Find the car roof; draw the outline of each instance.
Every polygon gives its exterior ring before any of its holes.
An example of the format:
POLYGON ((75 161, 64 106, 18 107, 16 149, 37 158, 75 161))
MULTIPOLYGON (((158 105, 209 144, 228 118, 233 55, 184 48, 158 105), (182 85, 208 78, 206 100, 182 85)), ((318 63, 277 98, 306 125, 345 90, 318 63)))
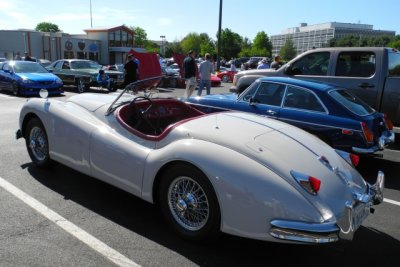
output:
POLYGON ((338 86, 331 83, 309 80, 297 79, 285 77, 265 77, 257 79, 264 82, 268 81, 280 83, 283 83, 295 86, 303 87, 315 90, 324 91, 331 90, 329 89, 337 88, 338 86))

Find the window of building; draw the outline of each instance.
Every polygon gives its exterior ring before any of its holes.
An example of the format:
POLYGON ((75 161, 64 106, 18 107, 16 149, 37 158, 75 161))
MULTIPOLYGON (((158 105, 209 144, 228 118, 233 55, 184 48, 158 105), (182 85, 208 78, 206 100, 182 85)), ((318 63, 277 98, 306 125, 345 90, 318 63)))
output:
POLYGON ((115 32, 109 32, 109 47, 114 47, 115 45, 115 32))
POLYGON ((74 58, 74 52, 72 51, 64 51, 64 58, 66 59, 70 59, 74 58))
POLYGON ((120 47, 121 45, 121 30, 119 30, 115 32, 115 45, 116 47, 120 47))
POLYGON ((128 47, 128 33, 125 31, 121 31, 121 46, 124 47, 128 47))

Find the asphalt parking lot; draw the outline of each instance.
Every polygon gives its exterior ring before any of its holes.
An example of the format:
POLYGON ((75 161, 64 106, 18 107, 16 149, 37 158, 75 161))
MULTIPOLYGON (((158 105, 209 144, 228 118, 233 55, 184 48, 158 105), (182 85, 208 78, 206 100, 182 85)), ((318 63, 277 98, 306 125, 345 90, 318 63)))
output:
MULTIPOLYGON (((262 242, 225 235, 212 244, 196 244, 182 240, 175 236, 165 224, 159 211, 151 205, 127 193, 63 166, 58 166, 50 171, 41 170, 33 166, 27 152, 23 139, 15 140, 15 132, 18 127, 18 113, 26 98, 13 96, 0 91, 0 142, 1 146, 0 157, 0 266, 246 266, 289 265, 294 261, 299 264, 310 266, 339 266, 344 265, 387 266, 398 266, 398 254, 400 250, 400 139, 377 157, 361 158, 360 172, 368 182, 374 183, 378 169, 386 173, 385 200, 365 222, 356 233, 354 240, 350 242, 325 245, 307 246, 262 242)), ((178 97, 183 95, 184 89, 176 89, 166 92, 157 92, 165 96, 178 97)), ((229 83, 223 86, 211 89, 212 93, 229 93, 229 83)), ((68 87, 65 94, 58 98, 62 100, 76 93, 68 87)))

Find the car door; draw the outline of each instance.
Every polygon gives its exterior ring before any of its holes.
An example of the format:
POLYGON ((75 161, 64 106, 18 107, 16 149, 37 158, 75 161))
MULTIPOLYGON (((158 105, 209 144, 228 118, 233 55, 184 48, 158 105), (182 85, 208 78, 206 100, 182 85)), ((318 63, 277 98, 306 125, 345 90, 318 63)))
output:
POLYGON ((55 64, 54 67, 54 71, 60 78, 65 84, 74 84, 74 79, 73 75, 71 75, 70 65, 69 61, 65 60, 61 60, 55 64))
POLYGON ((282 101, 286 86, 282 84, 271 82, 255 82, 249 89, 241 95, 236 104, 235 110, 238 110, 250 112, 270 117, 277 118, 279 115, 280 110, 282 101))
POLYGON ((7 62, 3 64, 0 76, 0 88, 4 90, 12 91, 13 89, 13 85, 14 75, 15 75, 11 66, 7 62))

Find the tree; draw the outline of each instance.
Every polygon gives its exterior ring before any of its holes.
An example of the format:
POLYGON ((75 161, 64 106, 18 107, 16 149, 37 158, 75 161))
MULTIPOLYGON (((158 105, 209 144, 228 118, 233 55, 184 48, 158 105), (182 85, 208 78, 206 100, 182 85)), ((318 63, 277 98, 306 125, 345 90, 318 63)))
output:
POLYGON ((48 22, 42 22, 38 24, 37 25, 35 29, 36 31, 47 32, 59 32, 61 31, 58 26, 58 25, 48 22))
POLYGON ((281 47, 280 52, 280 56, 284 61, 288 61, 292 59, 297 55, 296 50, 294 46, 293 40, 290 38, 286 40, 284 45, 281 47))
POLYGON ((131 27, 129 28, 135 32, 135 45, 138 47, 146 47, 147 43, 148 43, 147 34, 145 30, 143 28, 139 27, 131 27))
POLYGON ((388 47, 394 48, 400 50, 400 35, 396 35, 394 39, 390 42, 388 43, 388 47))
POLYGON ((239 53, 241 50, 241 45, 243 42, 243 38, 238 34, 231 31, 231 30, 227 28, 221 31, 221 47, 220 56, 223 57, 228 60, 231 58, 236 58, 239 53))
POLYGON ((253 43, 251 51, 253 56, 258 56, 271 57, 272 49, 272 44, 267 35, 264 31, 261 31, 260 33, 259 31, 253 40, 253 43))
MULTIPOLYGON (((183 38, 181 42, 181 46, 184 52, 184 54, 186 54, 191 50, 196 51, 198 55, 200 52, 201 54, 201 45, 206 38, 205 39, 204 34, 200 35, 197 33, 190 33, 183 38)), ((205 34, 205 35, 209 36, 206 34, 205 34)))

